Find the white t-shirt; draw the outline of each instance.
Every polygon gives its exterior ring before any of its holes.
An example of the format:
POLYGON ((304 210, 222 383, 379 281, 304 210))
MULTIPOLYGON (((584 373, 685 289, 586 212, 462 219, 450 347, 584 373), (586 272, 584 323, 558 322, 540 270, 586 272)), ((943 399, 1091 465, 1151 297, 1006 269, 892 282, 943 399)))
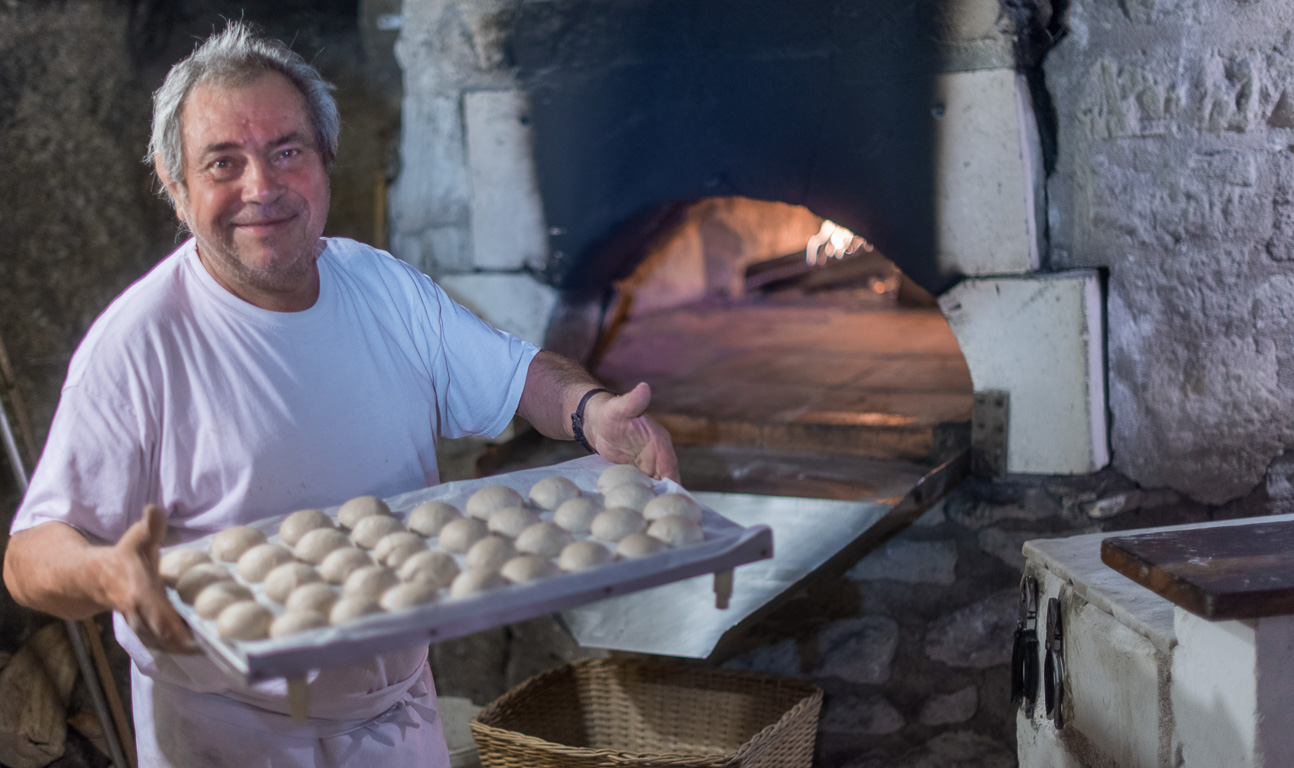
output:
MULTIPOLYGON (((437 483, 436 437, 494 436, 504 429, 517 409, 530 361, 538 351, 533 345, 493 328, 450 299, 431 279, 389 255, 347 239, 329 239, 319 260, 320 294, 315 306, 297 313, 271 312, 246 303, 219 286, 201 264, 191 239, 116 299, 90 329, 73 358, 47 443, 12 528, 15 533, 47 521, 67 522, 96 543, 114 543, 150 502, 161 505, 168 513, 168 543, 187 541, 235 525, 306 508, 334 505, 364 493, 384 497, 437 483)), ((205 657, 155 654, 144 647, 117 616, 118 639, 146 675, 196 691, 220 693, 283 712, 283 690, 273 683, 238 691, 205 657)), ((427 654, 424 646, 344 668, 322 671, 312 683, 312 715, 348 720, 347 696, 369 694, 415 675, 427 654)))

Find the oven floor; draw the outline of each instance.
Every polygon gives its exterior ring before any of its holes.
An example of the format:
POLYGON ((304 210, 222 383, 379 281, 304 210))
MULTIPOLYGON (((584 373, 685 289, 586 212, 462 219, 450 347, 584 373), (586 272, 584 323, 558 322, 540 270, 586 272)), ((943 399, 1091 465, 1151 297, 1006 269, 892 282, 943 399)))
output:
POLYGON ((721 446, 780 454, 813 454, 926 464, 942 459, 967 444, 973 393, 969 373, 953 334, 938 309, 851 307, 824 305, 747 304, 732 306, 692 306, 633 317, 617 329, 595 369, 597 376, 622 392, 641 380, 653 385, 652 415, 668 428, 678 446, 721 446))

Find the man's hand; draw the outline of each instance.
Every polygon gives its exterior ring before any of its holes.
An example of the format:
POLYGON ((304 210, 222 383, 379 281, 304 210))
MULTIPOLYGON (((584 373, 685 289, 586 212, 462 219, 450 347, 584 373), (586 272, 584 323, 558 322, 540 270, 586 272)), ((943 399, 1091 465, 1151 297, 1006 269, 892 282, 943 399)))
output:
MULTIPOLYGON (((584 437, 600 455, 612 462, 633 464, 651 476, 679 481, 678 462, 668 433, 645 413, 651 399, 651 389, 646 383, 640 383, 627 393, 617 396, 606 393, 595 394, 584 406, 584 437)), ((572 417, 585 393, 603 386, 574 361, 549 351, 539 351, 530 364, 517 413, 528 421, 542 434, 557 439, 572 440, 572 417)))
POLYGON ((596 395, 586 404, 585 417, 586 422, 585 435, 596 451, 607 460, 617 463, 632 463, 647 474, 657 478, 668 478, 680 483, 677 459, 669 434, 656 422, 645 414, 651 399, 651 390, 648 384, 640 383, 623 395, 596 395))
POLYGON ((168 601, 159 575, 160 545, 166 530, 166 516, 161 508, 151 504, 145 508, 142 519, 131 526, 114 546, 91 545, 79 531, 61 522, 47 522, 16 534, 10 540, 4 558, 4 579, 13 597, 21 604, 64 619, 80 620, 110 609, 122 613, 141 640, 150 647, 173 653, 197 652, 190 629, 168 601))
POLYGON ((104 566, 108 570, 107 595, 113 609, 123 614, 131 628, 146 646, 171 653, 195 653, 197 649, 190 629, 184 620, 169 602, 159 573, 160 547, 166 531, 166 515, 160 507, 150 504, 145 507, 142 518, 130 527, 106 555, 104 566))

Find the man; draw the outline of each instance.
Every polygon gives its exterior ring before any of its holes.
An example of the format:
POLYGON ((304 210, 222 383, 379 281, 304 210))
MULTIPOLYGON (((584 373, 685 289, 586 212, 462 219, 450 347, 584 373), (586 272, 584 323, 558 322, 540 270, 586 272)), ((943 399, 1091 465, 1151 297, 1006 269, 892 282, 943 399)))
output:
POLYGON ((131 655, 134 709, 141 764, 181 766, 448 765, 424 646, 320 673, 311 679, 312 717, 306 724, 291 723, 281 682, 238 689, 194 650, 187 626, 166 600, 157 572, 159 546, 296 509, 331 505, 364 493, 386 496, 436 483, 435 437, 496 434, 518 413, 548 436, 572 438, 572 414, 583 406, 584 436, 601 455, 658 476, 678 477, 667 433, 643 414, 651 395, 645 385, 614 397, 572 362, 494 330, 451 301, 431 280, 391 257, 355 242, 321 238, 329 199, 328 171, 336 154, 339 119, 326 82, 301 58, 277 42, 256 38, 242 23, 233 23, 173 68, 155 97, 152 156, 159 178, 192 238, 118 298, 94 324, 74 356, 44 454, 15 521, 5 563, 5 581, 18 602, 71 620, 113 609, 119 640, 131 655))

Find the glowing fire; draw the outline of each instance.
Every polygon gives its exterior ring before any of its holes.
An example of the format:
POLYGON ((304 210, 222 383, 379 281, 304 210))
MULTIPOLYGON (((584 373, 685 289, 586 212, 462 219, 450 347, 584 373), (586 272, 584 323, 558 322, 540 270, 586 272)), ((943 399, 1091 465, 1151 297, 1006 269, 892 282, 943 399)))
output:
POLYGON ((873 252, 873 247, 871 243, 829 220, 824 220, 818 233, 810 237, 806 244, 805 255, 807 264, 814 266, 825 264, 831 258, 840 259, 855 252, 860 248, 866 252, 873 252))

